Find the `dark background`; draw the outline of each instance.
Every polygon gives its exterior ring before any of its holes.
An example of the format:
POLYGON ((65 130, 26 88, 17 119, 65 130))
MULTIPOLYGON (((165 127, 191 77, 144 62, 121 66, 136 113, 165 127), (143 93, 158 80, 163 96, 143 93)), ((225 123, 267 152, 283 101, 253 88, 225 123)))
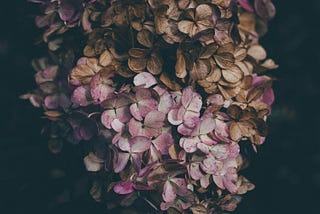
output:
MULTIPOLYGON (((320 118, 318 101, 320 92, 320 48, 319 41, 320 23, 320 1, 316 0, 303 1, 290 1, 274 1, 277 8, 277 15, 270 25, 270 31, 261 41, 270 56, 280 65, 279 69, 270 73, 278 79, 274 85, 276 96, 276 101, 273 107, 273 113, 269 121, 270 127, 270 133, 267 142, 259 148, 259 152, 248 169, 243 172, 247 177, 255 183, 256 189, 245 196, 236 213, 245 214, 265 214, 302 213, 315 214, 320 212, 318 207, 320 186, 320 144, 319 139, 320 127, 319 122, 320 118)), ((97 205, 81 187, 86 187, 91 179, 84 173, 80 152, 70 146, 66 146, 60 155, 52 155, 47 148, 47 143, 40 135, 41 126, 45 123, 41 118, 41 111, 32 107, 27 101, 19 100, 20 95, 35 87, 30 61, 37 53, 34 42, 39 33, 33 24, 32 12, 34 8, 24 0, 13 0, 0 2, 0 97, 1 101, 0 122, 0 214, 37 213, 107 213, 102 205, 97 205)))

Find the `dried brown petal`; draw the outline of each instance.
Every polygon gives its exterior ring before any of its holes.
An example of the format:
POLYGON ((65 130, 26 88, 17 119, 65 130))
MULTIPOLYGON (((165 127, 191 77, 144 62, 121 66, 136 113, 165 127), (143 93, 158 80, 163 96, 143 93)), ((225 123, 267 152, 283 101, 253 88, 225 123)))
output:
POLYGON ((210 63, 211 69, 210 73, 207 75, 206 80, 210 82, 217 82, 221 79, 222 73, 221 69, 215 64, 213 59, 210 59, 210 63))
POLYGON ((214 58, 216 62, 221 68, 226 69, 230 68, 233 64, 234 65, 235 60, 233 55, 230 53, 225 52, 227 53, 222 53, 215 55, 214 54, 214 58))
POLYGON ((234 65, 232 66, 228 69, 224 70, 223 68, 222 71, 222 75, 225 80, 231 83, 236 83, 242 79, 243 75, 243 73, 238 66, 234 65))
POLYGON ((263 87, 256 87, 258 88, 254 88, 250 91, 249 92, 247 96, 248 103, 249 102, 250 102, 259 98, 264 92, 265 91, 263 87))
POLYGON ((74 68, 72 70, 70 74, 70 79, 72 80, 76 80, 83 84, 89 84, 91 80, 95 73, 88 65, 84 64, 79 64, 81 65, 78 65, 74 68))
POLYGON ((195 80, 193 81, 204 79, 206 77, 210 70, 210 66, 208 60, 199 60, 195 62, 192 69, 190 71, 190 76, 191 80, 195 80))
POLYGON ((110 65, 111 65, 113 58, 113 57, 110 51, 106 50, 100 55, 99 61, 100 65, 105 66, 103 67, 110 65))
POLYGON ((94 48, 92 46, 86 45, 83 51, 83 54, 88 57, 94 57, 96 54, 94 48))
POLYGON ((248 55, 252 56, 252 57, 258 61, 263 60, 267 57, 267 54, 264 48, 260 45, 255 45, 251 46, 248 50, 248 55))
POLYGON ((236 122, 231 122, 230 126, 229 130, 230 128, 230 136, 232 140, 237 142, 238 141, 242 138, 242 131, 238 123, 236 122))
POLYGON ((151 48, 153 45, 153 34, 148 30, 143 30, 139 32, 138 31, 137 38, 138 42, 146 47, 151 48))
POLYGON ((209 94, 213 94, 217 92, 218 90, 218 89, 217 85, 213 84, 209 87, 205 88, 204 87, 205 92, 209 94))
POLYGON ((162 58, 159 55, 155 54, 151 54, 150 58, 147 61, 147 70, 154 75, 160 74, 162 70, 163 62, 162 58))
POLYGON ((144 71, 147 65, 147 58, 129 58, 128 62, 128 66, 132 71, 136 72, 140 72, 144 71))
POLYGON ((171 79, 170 78, 167 74, 163 73, 162 73, 160 77, 160 81, 164 84, 169 88, 174 91, 179 91, 181 88, 181 86, 175 81, 171 79))
POLYGON ((217 51, 218 47, 219 46, 215 43, 213 43, 211 44, 206 46, 202 48, 200 53, 199 55, 199 59, 208 59, 217 51))
POLYGON ((191 1, 192 0, 178 0, 177 5, 178 3, 178 8, 181 10, 185 10, 189 5, 191 1))
POLYGON ((248 76, 244 76, 244 78, 242 80, 240 87, 245 90, 248 90, 251 86, 252 85, 253 77, 250 75, 246 75, 248 76))
POLYGON ((206 81, 208 80, 198 80, 197 83, 204 88, 207 88, 212 86, 214 84, 211 82, 206 81))
POLYGON ((195 23, 196 22, 187 20, 183 20, 178 23, 178 28, 180 32, 187 34, 192 37, 192 36, 196 34, 196 28, 195 23))
POLYGON ((48 142, 48 147, 50 151, 54 154, 56 154, 60 153, 63 147, 63 141, 61 139, 53 138, 55 139, 50 139, 48 142))
POLYGON ((146 58, 149 52, 149 50, 137 48, 133 48, 129 50, 128 53, 130 57, 139 58, 146 58))
POLYGON ((183 56, 181 51, 182 50, 178 49, 176 54, 177 56, 177 58, 175 66, 176 75, 178 78, 182 78, 186 77, 187 73, 186 66, 186 62, 184 56, 183 56))
POLYGON ((232 118, 238 120, 242 117, 242 110, 239 106, 235 105, 231 105, 231 107, 230 105, 227 111, 228 115, 232 118))
POLYGON ((203 205, 197 204, 199 205, 195 205, 191 207, 190 206, 190 210, 192 211, 192 214, 208 214, 207 210, 203 205))

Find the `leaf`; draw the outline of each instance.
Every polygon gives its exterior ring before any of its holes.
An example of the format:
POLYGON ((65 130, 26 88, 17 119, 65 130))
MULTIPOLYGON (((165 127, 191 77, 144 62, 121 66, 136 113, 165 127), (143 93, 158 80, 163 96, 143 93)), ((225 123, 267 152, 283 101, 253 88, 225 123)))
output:
POLYGON ((217 55, 214 55, 214 58, 216 62, 221 68, 226 69, 230 68, 233 64, 234 65, 235 60, 233 55, 230 53, 221 53, 217 55))
POLYGON ((238 142, 242 137, 243 136, 242 133, 241 129, 238 123, 233 121, 234 122, 231 122, 230 126, 229 130, 230 128, 230 136, 232 140, 238 142))

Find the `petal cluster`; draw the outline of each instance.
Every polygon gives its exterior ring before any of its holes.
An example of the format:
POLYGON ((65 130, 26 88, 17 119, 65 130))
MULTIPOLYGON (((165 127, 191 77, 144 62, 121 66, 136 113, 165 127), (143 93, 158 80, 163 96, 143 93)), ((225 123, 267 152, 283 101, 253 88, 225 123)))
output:
POLYGON ((103 185, 94 185, 90 192, 97 201, 105 194, 108 207, 128 206, 141 199, 158 212, 177 213, 206 213, 215 214, 233 211, 241 200, 241 196, 255 187, 241 175, 241 170, 249 164, 249 152, 255 152, 267 136, 267 121, 274 98, 272 87, 273 79, 265 74, 266 70, 277 69, 275 62, 267 57, 266 51, 259 43, 259 38, 267 32, 267 23, 275 14, 275 8, 270 0, 152 0, 140 1, 114 0, 110 1, 96 0, 30 0, 38 5, 42 12, 35 20, 38 28, 44 28, 43 41, 48 44, 49 53, 46 57, 34 61, 33 66, 36 71, 35 78, 38 88, 22 97, 30 100, 33 105, 44 109, 44 115, 51 123, 43 129, 50 138, 49 147, 56 154, 62 149, 63 142, 69 142, 82 147, 85 168, 97 177, 96 184, 103 180, 103 185))

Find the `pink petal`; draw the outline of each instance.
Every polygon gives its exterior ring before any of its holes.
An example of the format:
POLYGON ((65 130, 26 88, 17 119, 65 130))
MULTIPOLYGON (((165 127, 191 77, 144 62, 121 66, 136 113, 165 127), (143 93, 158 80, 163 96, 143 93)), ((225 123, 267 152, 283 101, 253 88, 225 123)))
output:
POLYGON ((143 117, 138 106, 138 103, 135 103, 131 105, 130 108, 130 112, 135 119, 141 121, 143 120, 143 117))
POLYGON ((173 101, 171 95, 168 92, 164 93, 164 94, 160 96, 160 100, 158 106, 158 110, 162 112, 167 113, 169 112, 173 105, 173 101))
POLYGON ((121 120, 115 119, 114 119, 111 124, 112 129, 116 131, 117 132, 121 132, 125 126, 126 125, 121 122, 119 121, 121 120))
POLYGON ((200 183, 201 187, 206 188, 210 185, 210 175, 206 174, 208 175, 203 176, 200 180, 200 183))
POLYGON ((131 145, 131 151, 135 153, 138 153, 143 152, 149 149, 151 144, 151 142, 148 138, 140 136, 136 136, 136 137, 131 138, 129 141, 131 145))
POLYGON ((205 144, 211 146, 217 144, 217 142, 207 135, 200 135, 199 138, 202 144, 205 144))
POLYGON ((131 145, 130 144, 128 138, 124 137, 120 137, 117 144, 118 144, 118 146, 122 151, 126 151, 129 152, 130 150, 131 145))
POLYGON ((226 144, 218 144, 212 147, 212 153, 217 160, 221 160, 226 159, 229 155, 229 146, 226 144))
POLYGON ((164 121, 166 117, 165 113, 158 111, 154 110, 150 112, 146 115, 144 122, 145 126, 153 128, 160 128, 164 125, 164 121))
POLYGON ((269 106, 271 106, 275 99, 274 92, 272 88, 270 88, 266 90, 264 94, 263 94, 259 100, 260 101, 265 103, 269 106))
POLYGON ((187 108, 192 101, 194 92, 193 91, 192 87, 188 86, 190 87, 185 88, 182 93, 182 95, 181 102, 184 107, 187 108))
POLYGON ((90 84, 91 90, 91 94, 93 98, 93 99, 101 101, 101 102, 113 96, 114 90, 112 87, 105 83, 107 80, 99 73, 98 73, 93 76, 93 77, 90 84))
POLYGON ((102 167, 103 160, 99 159, 97 156, 92 153, 91 153, 85 157, 84 160, 85 168, 86 166, 87 171, 91 172, 95 172, 99 171, 102 167))
POLYGON ((164 133, 162 134, 152 141, 153 144, 159 152, 163 155, 164 155, 168 154, 168 150, 169 148, 174 142, 172 135, 168 133, 164 133))
POLYGON ((215 184, 220 188, 224 190, 225 189, 226 189, 223 182, 223 177, 219 175, 218 176, 214 175, 213 174, 213 179, 215 184))
POLYGON ((147 72, 144 72, 137 74, 134 78, 133 82, 135 86, 144 86, 144 88, 149 88, 154 85, 157 84, 157 80, 155 79, 153 75, 147 72))
POLYGON ((187 126, 191 128, 195 127, 198 123, 200 120, 199 115, 200 117, 200 113, 199 112, 187 111, 186 111, 183 118, 183 123, 187 126))
POLYGON ((143 116, 141 117, 145 117, 149 112, 153 110, 157 110, 158 104, 156 100, 152 98, 148 99, 146 99, 139 102, 138 105, 139 110, 141 115, 143 116))
POLYGON ((202 99, 200 95, 196 93, 195 93, 193 97, 191 102, 187 108, 187 110, 196 112, 200 112, 202 105, 202 99))
POLYGON ((114 172, 117 173, 121 172, 126 166, 128 162, 130 155, 129 153, 124 153, 120 152, 117 154, 115 154, 114 161, 114 172))
POLYGON ((210 133, 211 132, 212 132, 215 126, 215 121, 211 118, 207 118, 203 120, 200 123, 200 133, 201 135, 210 133))
POLYGON ((188 172, 192 179, 196 180, 200 180, 204 175, 201 173, 199 163, 191 163, 188 167, 188 172))
POLYGON ((248 0, 237 0, 238 2, 241 6, 242 7, 249 12, 254 12, 254 10, 252 6, 251 5, 248 0))
POLYGON ((140 155, 138 154, 131 154, 131 162, 133 166, 136 171, 136 172, 140 172, 141 168, 142 161, 140 155))
POLYGON ((199 140, 196 138, 184 138, 184 137, 180 139, 179 144, 187 153, 192 153, 196 151, 197 149, 197 143, 199 143, 199 140))
POLYGON ((125 107, 120 107, 116 109, 116 116, 119 120, 120 122, 125 123, 129 122, 132 117, 131 113, 130 115, 130 110, 128 106, 123 106, 125 107))
POLYGON ((213 157, 209 157, 204 160, 203 161, 200 166, 202 170, 209 174, 217 174, 219 170, 221 170, 223 166, 223 163, 220 161, 214 159, 213 157))
POLYGON ((177 130, 178 130, 179 133, 185 136, 190 136, 192 132, 192 129, 187 127, 183 124, 182 124, 180 125, 179 125, 177 130))
POLYGON ((164 185, 163 190, 162 196, 164 201, 167 202, 173 202, 176 197, 176 194, 174 188, 170 182, 171 181, 166 181, 164 185))
POLYGON ((212 147, 207 145, 203 143, 198 143, 197 146, 198 149, 202 152, 206 154, 210 154, 211 149, 212 147))
POLYGON ((92 102, 91 100, 90 89, 88 85, 83 85, 85 86, 80 86, 76 88, 73 92, 71 100, 72 102, 81 106, 87 106, 91 104, 92 102))
POLYGON ((207 98, 207 102, 208 106, 210 104, 221 106, 224 104, 224 99, 222 95, 218 94, 215 94, 210 96, 207 98))
POLYGON ((128 194, 133 192, 134 191, 133 186, 134 186, 132 182, 130 181, 125 181, 123 182, 117 183, 114 187, 114 192, 115 192, 119 194, 128 194))
POLYGON ((46 107, 46 108, 51 109, 57 109, 59 106, 59 97, 56 93, 55 95, 50 95, 45 98, 44 103, 46 107))
POLYGON ((144 126, 144 124, 138 121, 133 118, 132 118, 129 123, 129 131, 132 136, 143 136, 148 138, 155 137, 159 135, 161 131, 161 129, 155 129, 151 127, 144 126))
POLYGON ((112 122, 116 117, 115 111, 113 109, 111 110, 106 110, 102 113, 101 118, 101 122, 106 128, 110 129, 112 128, 111 125, 112 122))
POLYGON ((183 122, 182 118, 179 118, 178 115, 178 109, 173 109, 169 111, 168 116, 168 121, 173 125, 178 125, 182 123, 183 122))

